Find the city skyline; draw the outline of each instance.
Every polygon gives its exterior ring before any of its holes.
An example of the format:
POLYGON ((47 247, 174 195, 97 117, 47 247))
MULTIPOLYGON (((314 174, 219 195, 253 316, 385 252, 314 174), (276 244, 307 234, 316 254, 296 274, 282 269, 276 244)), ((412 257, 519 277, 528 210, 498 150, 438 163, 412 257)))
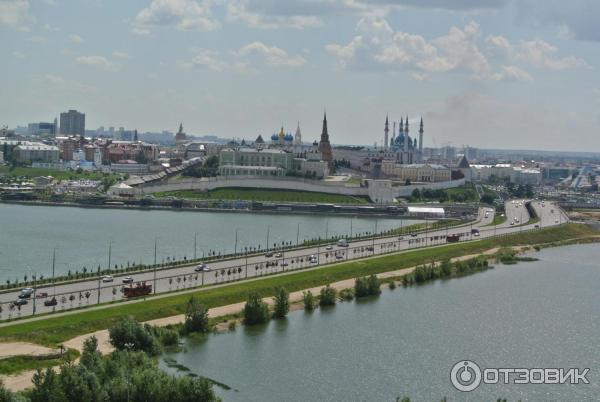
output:
POLYGON ((5 76, 12 77, 5 83, 6 95, 0 102, 0 123, 12 126, 38 121, 52 121, 61 111, 76 109, 86 113, 87 128, 112 125, 147 131, 174 130, 181 120, 190 134, 248 138, 271 133, 281 121, 290 123, 287 131, 294 132, 295 124, 300 119, 305 142, 320 138, 322 109, 327 106, 332 144, 370 144, 383 142, 385 115, 397 120, 408 114, 414 128, 422 115, 426 126, 425 147, 470 145, 485 148, 585 151, 599 147, 600 89, 589 83, 598 81, 600 29, 590 20, 600 6, 590 1, 562 2, 481 0, 443 1, 301 1, 283 3, 261 0, 232 1, 150 0, 126 2, 87 1, 73 4, 58 0, 41 2, 0 1, 0 30, 5 40, 0 42, 0 48, 9 58, 2 68, 5 76))

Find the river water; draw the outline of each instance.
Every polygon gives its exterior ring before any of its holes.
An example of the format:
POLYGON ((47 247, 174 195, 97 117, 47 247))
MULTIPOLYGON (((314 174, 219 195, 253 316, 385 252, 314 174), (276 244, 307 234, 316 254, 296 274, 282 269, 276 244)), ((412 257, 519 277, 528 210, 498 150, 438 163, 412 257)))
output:
POLYGON ((239 327, 235 331, 209 336, 206 341, 186 340, 184 352, 167 355, 197 374, 228 384, 233 390, 216 389, 225 401, 395 401, 396 397, 409 396, 412 401, 438 401, 445 396, 451 401, 490 401, 502 397, 510 401, 597 400, 600 393, 600 351, 598 337, 600 333, 600 245, 579 245, 544 250, 534 254, 540 261, 497 267, 489 271, 462 278, 435 282, 421 286, 384 291, 380 297, 368 300, 339 303, 334 307, 309 313, 298 311, 290 313, 287 319, 252 328, 239 327), (472 360, 482 368, 590 368, 588 385, 481 385, 471 393, 460 393, 450 383, 450 370, 455 363, 464 359, 472 360))
MULTIPOLYGON (((287 242, 296 243, 299 223, 299 241, 319 237, 354 234, 375 230, 375 218, 370 218, 312 215, 231 213, 225 212, 155 211, 18 205, 0 203, 0 282, 17 279, 22 280, 24 275, 40 274, 51 277, 53 248, 56 248, 56 274, 65 274, 69 271, 95 270, 100 265, 103 269, 108 265, 109 243, 111 251, 111 266, 132 263, 152 263, 154 259, 154 244, 157 239, 157 261, 161 262, 171 258, 181 259, 194 257, 194 243, 198 259, 212 250, 221 253, 234 252, 237 229, 238 251, 246 247, 265 247, 269 230, 269 244, 287 242)), ((421 222, 417 220, 403 221, 396 219, 377 219, 377 232, 421 222)))

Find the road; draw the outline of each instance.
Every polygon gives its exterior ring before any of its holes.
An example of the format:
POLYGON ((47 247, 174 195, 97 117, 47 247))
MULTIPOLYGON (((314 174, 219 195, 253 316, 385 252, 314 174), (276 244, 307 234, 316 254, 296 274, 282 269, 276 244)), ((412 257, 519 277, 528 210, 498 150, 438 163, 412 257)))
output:
MULTIPOLYGON (((494 217, 494 209, 481 207, 477 220, 473 224, 409 235, 400 238, 395 236, 370 240, 354 241, 347 247, 340 247, 336 245, 313 247, 283 252, 270 258, 263 255, 211 262, 209 272, 194 272, 195 265, 132 274, 136 282, 143 281, 153 284, 157 293, 172 291, 254 277, 278 272, 294 270, 348 260, 423 247, 446 244, 446 235, 459 234, 461 241, 512 233, 532 229, 536 226, 547 227, 567 222, 568 218, 556 205, 546 202, 544 207, 538 200, 531 203, 541 221, 534 224, 526 224, 530 217, 524 205, 524 200, 514 201, 507 201, 505 205, 507 221, 497 226, 490 225, 494 217), (479 235, 471 235, 471 229, 479 229, 479 235), (317 257, 317 263, 310 263, 310 256, 317 257)), ((127 274, 115 276, 113 283, 104 283, 94 279, 74 283, 57 285, 54 291, 51 285, 37 288, 35 292, 42 293, 55 294, 59 304, 54 307, 44 306, 43 301, 49 298, 30 298, 25 306, 9 308, 13 301, 17 299, 20 290, 0 294, 1 319, 12 317, 32 315, 35 306, 36 314, 58 311, 122 299, 122 280, 127 274)))

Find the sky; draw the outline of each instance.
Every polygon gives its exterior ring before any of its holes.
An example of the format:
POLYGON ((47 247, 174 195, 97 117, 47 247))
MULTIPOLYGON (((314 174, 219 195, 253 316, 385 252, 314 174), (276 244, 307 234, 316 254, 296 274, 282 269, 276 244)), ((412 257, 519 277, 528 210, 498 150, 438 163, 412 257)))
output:
POLYGON ((600 151, 600 0, 107 0, 0 0, 0 89, 0 126, 14 127, 32 122, 51 121, 62 111, 75 109, 86 113, 86 129, 112 126, 141 131, 175 131, 181 121, 189 134, 253 139, 259 134, 269 136, 283 125, 285 131, 294 132, 299 121, 304 142, 320 138, 323 110, 327 110, 330 137, 333 144, 382 144, 385 115, 395 122, 408 115, 413 134, 422 116, 425 124, 424 146, 467 145, 483 148, 586 151, 600 151))

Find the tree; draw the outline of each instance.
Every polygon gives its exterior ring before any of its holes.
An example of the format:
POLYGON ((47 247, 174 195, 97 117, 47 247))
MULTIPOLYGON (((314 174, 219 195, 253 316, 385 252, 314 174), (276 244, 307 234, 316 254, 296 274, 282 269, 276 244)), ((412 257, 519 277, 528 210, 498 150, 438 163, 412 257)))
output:
POLYGON ((196 297, 192 296, 189 300, 186 307, 185 320, 185 324, 184 324, 186 332, 198 332, 205 333, 209 331, 210 329, 208 314, 208 309, 202 304, 199 301, 196 297))
POLYGON ((319 304, 322 306, 326 306, 335 305, 336 303, 336 290, 328 285, 322 288, 321 287, 319 304))
POLYGON ((303 297, 304 309, 308 311, 310 311, 314 310, 316 303, 315 297, 314 296, 310 290, 306 292, 303 292, 303 297))
POLYGON ((273 315, 274 318, 284 318, 289 311, 289 293, 282 286, 276 290, 276 293, 274 299, 274 306, 275 304, 273 315))
POLYGON ((248 325, 260 324, 265 323, 269 320, 269 312, 267 304, 265 303, 257 293, 253 292, 249 294, 248 299, 244 308, 244 323, 248 325))
POLYGON ((149 330, 149 326, 145 326, 128 317, 124 319, 109 329, 110 342, 117 350, 124 350, 143 351, 151 355, 158 355, 161 351, 161 347, 157 340, 149 330))
POLYGON ((416 200, 420 200, 421 198, 421 193, 419 189, 417 188, 415 188, 412 193, 412 198, 416 200))

